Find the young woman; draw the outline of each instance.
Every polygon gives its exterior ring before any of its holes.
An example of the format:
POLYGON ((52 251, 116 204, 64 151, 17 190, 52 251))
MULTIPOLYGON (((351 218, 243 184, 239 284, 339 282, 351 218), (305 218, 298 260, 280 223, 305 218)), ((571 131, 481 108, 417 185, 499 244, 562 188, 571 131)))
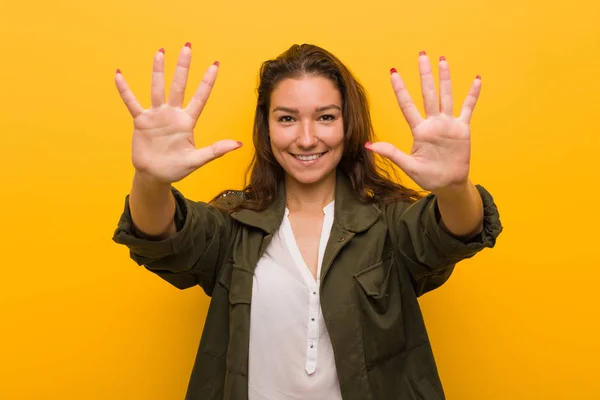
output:
POLYGON ((241 191, 225 191, 208 204, 187 199, 171 185, 207 163, 243 145, 238 141, 224 140, 202 149, 195 148, 193 130, 215 82, 219 63, 210 66, 190 103, 182 108, 191 56, 191 45, 182 47, 167 103, 164 98, 164 50, 155 53, 150 109, 142 109, 118 70, 115 83, 134 120, 132 159, 135 170, 133 185, 113 239, 128 246, 132 259, 180 289, 199 285, 212 297, 186 400, 342 399, 347 400, 416 399, 444 399, 443 392, 417 297, 442 285, 450 276, 456 263, 494 244, 502 229, 497 209, 489 192, 469 180, 470 140, 469 122, 482 85, 479 76, 475 79, 458 118, 454 116, 448 61, 440 59, 439 99, 427 54, 418 55, 426 117, 420 115, 395 68, 391 70, 391 83, 414 138, 410 155, 385 142, 375 143, 365 92, 350 72, 333 54, 313 45, 296 45, 261 67, 253 136, 255 151, 249 184, 241 191), (429 194, 423 196, 392 181, 377 164, 373 152, 391 160, 429 194))

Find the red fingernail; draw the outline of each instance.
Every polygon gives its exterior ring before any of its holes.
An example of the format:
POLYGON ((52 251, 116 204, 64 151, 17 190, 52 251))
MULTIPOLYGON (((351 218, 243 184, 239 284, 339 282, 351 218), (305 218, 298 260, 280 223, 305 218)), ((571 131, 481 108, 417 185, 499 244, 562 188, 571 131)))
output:
POLYGON ((191 49, 191 43, 190 42, 186 42, 185 46, 191 49))
POLYGON ((369 148, 372 144, 372 142, 366 142, 365 145, 366 148, 369 148))
POLYGON ((237 142, 239 146, 243 146, 243 143, 240 141, 237 142))
POLYGON ((447 59, 443 56, 440 56, 439 60, 442 61, 446 60, 447 59))
POLYGON ((397 70, 395 68, 391 68, 390 70, 390 74, 398 73, 397 72, 397 70))
POLYGON ((164 54, 165 52, 164 48, 160 48, 159 51, 160 52, 164 54))
POLYGON ((216 61, 212 64, 218 67, 219 65, 220 67, 220 62, 218 61, 216 61))
POLYGON ((120 69, 117 69, 116 72, 116 74, 121 74, 121 73, 120 69))
POLYGON ((426 52, 424 51, 420 51, 419 55, 421 56, 426 55, 426 52))
POLYGON ((476 78, 477 79, 481 80, 481 76, 479 75, 477 75, 476 78))

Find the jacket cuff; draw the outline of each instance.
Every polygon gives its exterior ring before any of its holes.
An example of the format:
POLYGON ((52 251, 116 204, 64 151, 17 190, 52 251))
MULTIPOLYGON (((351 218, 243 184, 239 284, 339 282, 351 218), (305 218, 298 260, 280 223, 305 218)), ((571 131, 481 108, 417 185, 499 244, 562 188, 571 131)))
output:
POLYGON ((192 228, 191 214, 189 204, 183 195, 176 189, 172 187, 171 190, 174 196, 176 208, 174 220, 177 229, 176 233, 167 238, 161 239, 147 235, 137 230, 132 220, 129 201, 129 195, 126 196, 124 209, 112 238, 115 243, 126 245, 132 253, 143 258, 145 262, 175 254, 179 252, 188 245, 192 237, 189 233, 192 228))
POLYGON ((437 202, 435 197, 428 207, 427 213, 426 234, 433 243, 437 243, 444 257, 455 258, 460 259, 472 256, 484 248, 489 248, 494 247, 497 238, 503 228, 501 224, 498 209, 490 193, 480 185, 475 185, 480 194, 483 202, 483 208, 484 214, 482 231, 473 237, 466 239, 457 237, 443 227, 437 202))

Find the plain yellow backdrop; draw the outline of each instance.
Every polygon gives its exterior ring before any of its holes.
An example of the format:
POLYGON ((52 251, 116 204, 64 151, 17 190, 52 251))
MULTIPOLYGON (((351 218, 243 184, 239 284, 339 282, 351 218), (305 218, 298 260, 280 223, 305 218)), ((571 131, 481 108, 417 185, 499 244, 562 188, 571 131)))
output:
POLYGON ((200 288, 177 290, 129 260, 127 250, 111 241, 133 174, 130 158, 131 120, 114 87, 113 73, 119 67, 144 106, 148 106, 153 53, 164 46, 169 80, 180 48, 187 40, 193 43, 193 58, 188 90, 190 97, 206 68, 215 60, 221 61, 220 79, 195 131, 199 147, 222 138, 243 140, 246 147, 207 166, 176 185, 187 197, 206 201, 223 188, 241 188, 245 167, 251 156, 250 142, 257 72, 261 62, 275 56, 294 43, 313 43, 329 49, 346 63, 368 90, 377 135, 409 151, 412 138, 390 88, 388 68, 397 67, 421 107, 417 63, 418 52, 425 49, 434 61, 443 54, 451 64, 456 103, 461 103, 475 74, 483 75, 483 90, 472 121, 473 141, 472 180, 485 186, 496 198, 505 228, 496 247, 460 264, 448 284, 420 299, 447 395, 450 400, 509 399, 600 399, 600 322, 598 232, 600 45, 599 2, 587 0, 554 3, 540 0, 474 1, 261 1, 168 2, 151 0, 88 2, 70 0, 19 2, 0 3, 0 145, 2 258, 0 269, 0 399, 183 399, 209 301, 200 288))

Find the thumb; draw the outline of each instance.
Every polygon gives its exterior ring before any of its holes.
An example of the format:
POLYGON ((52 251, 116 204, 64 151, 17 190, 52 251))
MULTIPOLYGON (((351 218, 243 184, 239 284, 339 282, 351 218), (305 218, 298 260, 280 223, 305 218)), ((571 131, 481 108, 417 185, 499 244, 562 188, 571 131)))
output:
POLYGON ((414 170, 415 164, 415 160, 410 156, 404 152, 400 150, 393 145, 389 143, 385 142, 381 142, 371 143, 369 142, 364 145, 367 149, 387 158, 400 168, 406 173, 410 175, 410 171, 414 170))
POLYGON ((187 156, 189 163, 194 169, 199 168, 208 163, 222 156, 227 153, 242 147, 243 143, 238 141, 230 140, 222 140, 216 142, 209 146, 191 151, 187 156))

